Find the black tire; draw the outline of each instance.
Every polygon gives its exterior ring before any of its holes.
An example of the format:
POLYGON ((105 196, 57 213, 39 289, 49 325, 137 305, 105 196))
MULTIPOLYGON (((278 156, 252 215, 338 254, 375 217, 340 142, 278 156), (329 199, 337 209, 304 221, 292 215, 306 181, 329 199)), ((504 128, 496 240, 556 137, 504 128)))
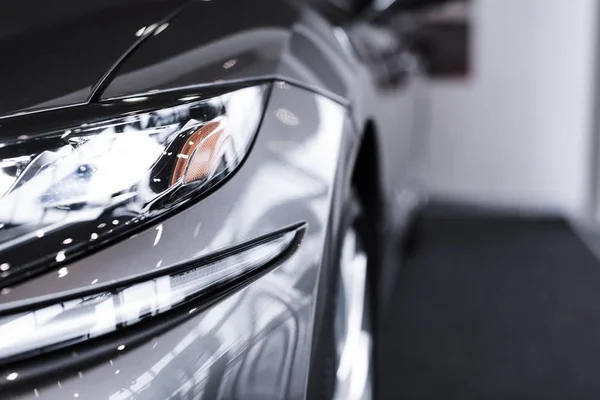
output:
MULTIPOLYGON (((327 298, 327 311, 318 343, 321 344, 322 363, 317 368, 322 375, 322 389, 320 398, 329 400, 334 398, 337 383, 336 374, 338 363, 338 356, 336 336, 336 320, 339 316, 337 312, 339 304, 338 294, 340 279, 340 271, 342 256, 342 250, 345 234, 348 230, 352 229, 356 232, 357 242, 365 250, 367 257, 367 274, 365 282, 364 303, 364 310, 362 328, 370 333, 372 344, 374 320, 374 315, 371 285, 373 281, 371 274, 372 270, 370 263, 374 260, 373 253, 373 224, 370 224, 358 197, 352 190, 344 205, 336 241, 335 260, 335 271, 327 298)), ((372 386, 373 353, 371 352, 370 373, 370 383, 372 386)))

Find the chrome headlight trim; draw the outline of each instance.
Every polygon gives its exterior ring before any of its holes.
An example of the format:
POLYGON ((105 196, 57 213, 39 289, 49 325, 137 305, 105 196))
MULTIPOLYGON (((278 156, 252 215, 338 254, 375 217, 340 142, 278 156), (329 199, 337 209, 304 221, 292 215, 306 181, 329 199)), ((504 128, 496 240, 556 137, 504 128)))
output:
MULTIPOLYGON (((211 96, 184 93, 168 106, 158 106, 152 95, 117 100, 119 114, 57 131, 14 137, 0 144, 0 287, 10 291, 6 286, 29 275, 65 262, 148 224, 201 196, 231 175, 242 162, 249 151, 263 116, 269 85, 261 84, 211 96), (140 111, 122 111, 132 107, 140 111)), ((109 109, 115 104, 109 103, 101 106, 109 109)), ((5 138, 12 132, 2 132, 5 138)))

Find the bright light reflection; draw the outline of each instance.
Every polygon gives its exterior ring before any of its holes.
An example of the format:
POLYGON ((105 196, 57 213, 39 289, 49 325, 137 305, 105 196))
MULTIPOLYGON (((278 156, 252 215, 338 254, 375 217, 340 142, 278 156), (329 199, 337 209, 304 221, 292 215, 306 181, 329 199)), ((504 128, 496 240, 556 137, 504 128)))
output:
POLYGON ((201 97, 198 95, 192 95, 194 96, 189 96, 183 97, 178 100, 182 101, 189 101, 198 99, 201 97))
POLYGON ((163 23, 158 27, 154 33, 155 36, 159 34, 165 30, 169 25, 169 23, 163 23))
POLYGON ((223 64, 223 68, 225 69, 229 69, 235 66, 237 62, 237 60, 235 59, 230 59, 223 64))
POLYGON ((146 26, 145 26, 141 28, 137 31, 136 32, 136 36, 139 37, 143 35, 146 29, 146 26))
POLYGON ((161 236, 162 236, 163 226, 162 224, 154 228, 157 230, 157 234, 154 241, 153 246, 156 246, 160 240, 161 236))
POLYGON ((283 123, 290 126, 297 126, 300 122, 299 118, 291 111, 287 109, 283 108, 282 108, 275 110, 275 114, 278 119, 283 123))
POLYGON ((122 100, 123 102, 132 103, 142 102, 147 100, 149 98, 146 96, 140 96, 142 97, 138 97, 126 98, 122 100))

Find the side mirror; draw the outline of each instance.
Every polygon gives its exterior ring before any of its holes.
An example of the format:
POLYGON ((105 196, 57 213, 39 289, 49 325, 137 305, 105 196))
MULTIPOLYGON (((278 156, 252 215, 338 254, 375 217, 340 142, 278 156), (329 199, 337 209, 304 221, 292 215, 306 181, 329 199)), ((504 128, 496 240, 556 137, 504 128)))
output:
POLYGON ((387 0, 388 6, 375 12, 372 18, 384 22, 398 32, 412 52, 418 55, 428 76, 435 78, 448 78, 463 77, 469 74, 470 66, 470 43, 471 25, 470 0, 387 0))

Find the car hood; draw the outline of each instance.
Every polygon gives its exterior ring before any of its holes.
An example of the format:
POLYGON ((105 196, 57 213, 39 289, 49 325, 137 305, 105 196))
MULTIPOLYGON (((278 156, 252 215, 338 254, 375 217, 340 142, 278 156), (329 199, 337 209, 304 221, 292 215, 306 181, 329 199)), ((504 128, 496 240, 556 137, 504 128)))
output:
POLYGON ((352 57, 341 46, 332 29, 305 1, 293 0, 220 0, 216 1, 200 1, 192 3, 166 24, 162 24, 150 38, 119 66, 104 89, 100 98, 105 100, 124 97, 145 95, 158 91, 268 79, 281 79, 333 95, 341 99, 347 97, 349 90, 355 86, 352 57))
POLYGON ((207 1, 171 0, 58 0, 50 2, 39 0, 22 0, 0 14, 0 99, 0 118, 25 113, 87 103, 89 101, 131 96, 158 91, 249 80, 284 79, 344 99, 355 85, 353 81, 353 62, 342 48, 328 25, 305 3, 294 0, 229 0, 207 1))
POLYGON ((140 29, 160 21, 180 5, 183 1, 151 0, 96 0, 92 1, 70 0, 21 0, 3 8, 0 14, 0 110, 0 117, 30 111, 83 103, 89 100, 94 87, 102 78, 139 39, 140 29))

